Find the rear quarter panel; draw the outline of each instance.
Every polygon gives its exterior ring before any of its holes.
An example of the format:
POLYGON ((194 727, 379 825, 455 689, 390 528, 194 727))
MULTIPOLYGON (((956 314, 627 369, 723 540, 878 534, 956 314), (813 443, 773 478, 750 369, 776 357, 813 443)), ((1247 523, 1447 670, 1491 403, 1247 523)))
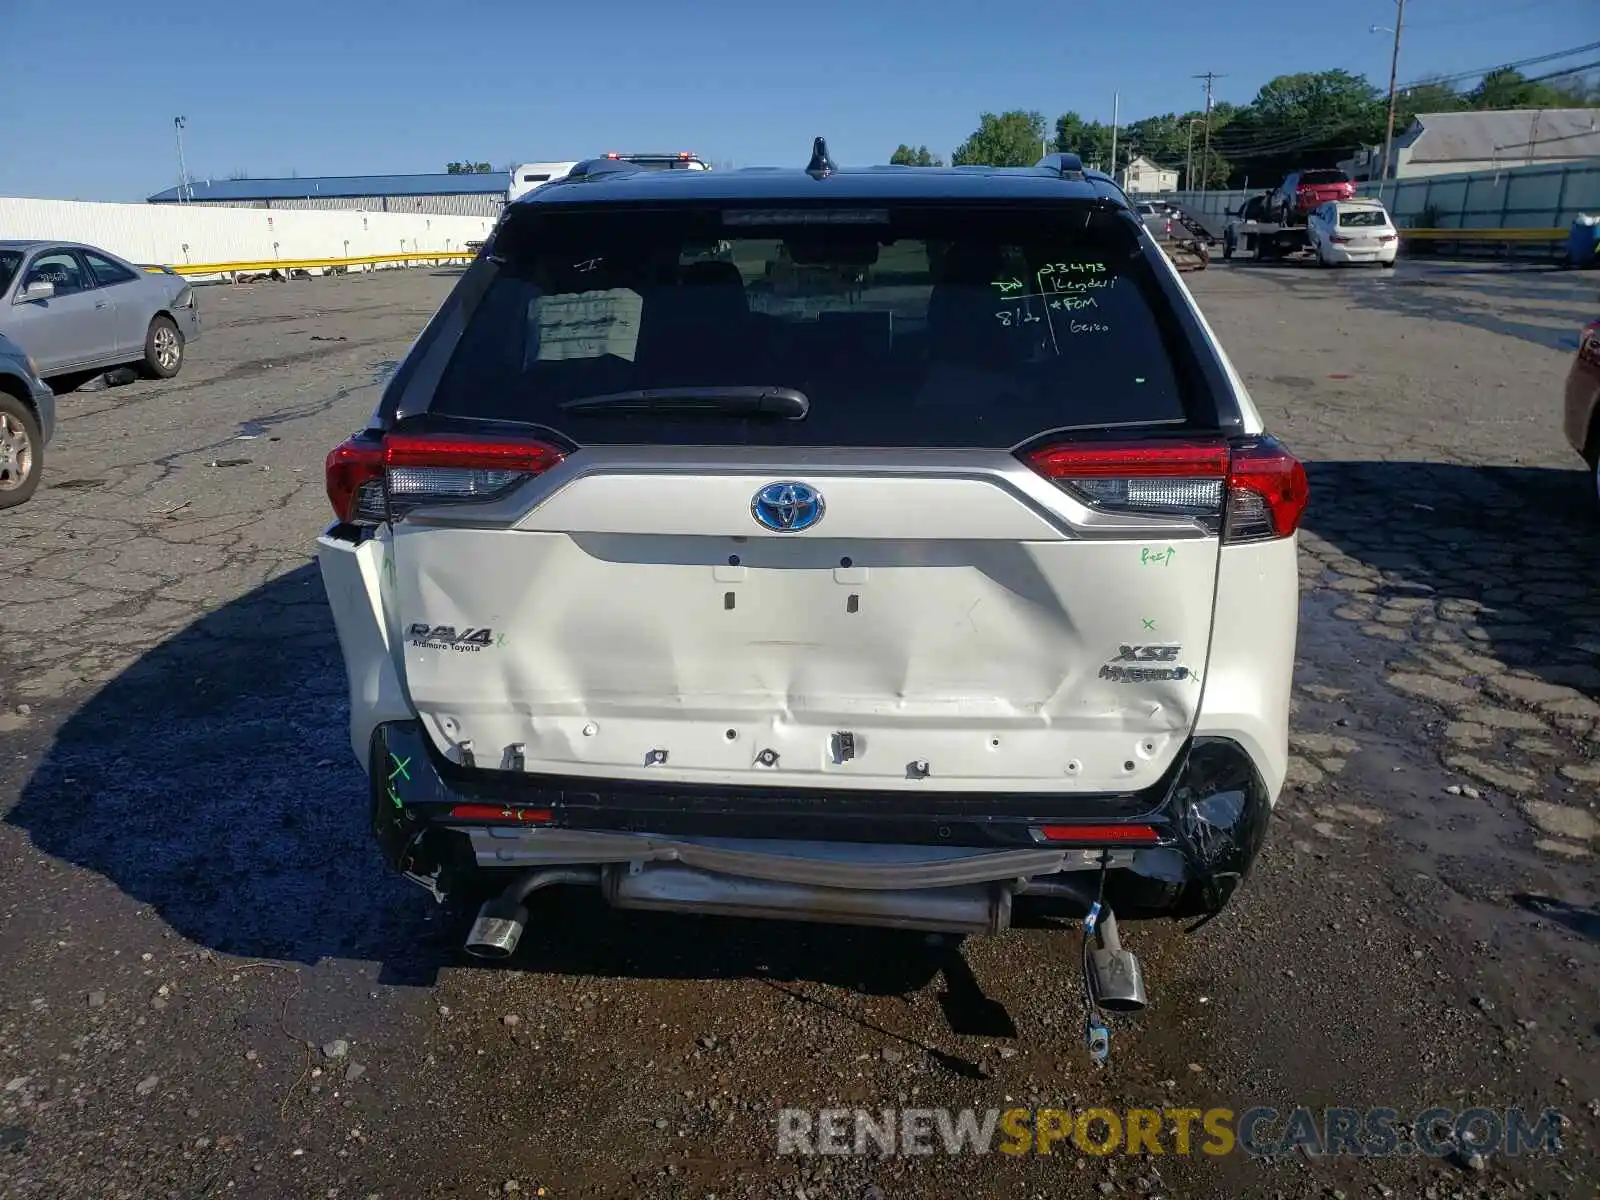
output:
POLYGON ((381 722, 412 717, 393 656, 398 632, 390 627, 383 598, 389 561, 387 543, 378 537, 356 544, 330 531, 317 539, 317 558, 324 589, 328 599, 346 671, 351 709, 350 729, 352 752, 365 771, 372 731, 381 722))
POLYGON ((1590 451, 1589 439, 1596 411, 1600 406, 1600 322, 1585 329, 1566 381, 1563 428, 1568 442, 1580 455, 1590 451))
POLYGON ((1231 738, 1247 750, 1260 770, 1273 804, 1282 790, 1287 771, 1290 699, 1298 630, 1299 598, 1297 536, 1270 541, 1222 547, 1211 648, 1195 735, 1231 738))

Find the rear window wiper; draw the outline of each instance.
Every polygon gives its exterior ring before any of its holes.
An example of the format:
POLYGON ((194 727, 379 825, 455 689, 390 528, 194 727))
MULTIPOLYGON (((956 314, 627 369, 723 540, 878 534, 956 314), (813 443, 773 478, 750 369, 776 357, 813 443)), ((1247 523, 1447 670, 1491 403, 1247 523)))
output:
POLYGON ((608 413, 634 411, 640 412, 717 415, 802 420, 809 414, 810 402, 804 393, 792 388, 751 386, 652 388, 579 397, 560 402, 557 406, 562 411, 577 413, 602 410, 608 413))

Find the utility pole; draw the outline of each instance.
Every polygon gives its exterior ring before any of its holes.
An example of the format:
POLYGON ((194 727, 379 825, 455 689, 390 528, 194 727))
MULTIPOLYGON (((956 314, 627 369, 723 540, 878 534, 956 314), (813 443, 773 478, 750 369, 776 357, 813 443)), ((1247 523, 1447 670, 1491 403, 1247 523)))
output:
POLYGON ((1201 74, 1197 74, 1192 77, 1205 80, 1204 143, 1202 161, 1202 170, 1201 193, 1205 193, 1209 174, 1210 121, 1213 101, 1213 81, 1217 78, 1223 78, 1227 76, 1211 71, 1201 74))
POLYGON ((192 191, 189 184, 184 156, 183 143, 183 130, 186 124, 186 117, 178 116, 173 119, 175 131, 179 169, 180 173, 179 184, 179 201, 192 200, 192 191))
POLYGON ((1186 190, 1194 191, 1192 167, 1193 160, 1192 156, 1193 146, 1193 126, 1197 123, 1195 119, 1188 120, 1186 162, 1184 182, 1186 190))
POLYGON ((1110 154, 1110 175, 1115 179, 1117 160, 1117 143, 1119 112, 1119 93, 1114 90, 1113 117, 1110 154))
POLYGON ((1378 198, 1381 202, 1390 168, 1397 96, 1397 70, 1402 31, 1405 0, 1396 0, 1397 12, 1394 35, 1389 86, 1387 124, 1378 191, 1378 198))

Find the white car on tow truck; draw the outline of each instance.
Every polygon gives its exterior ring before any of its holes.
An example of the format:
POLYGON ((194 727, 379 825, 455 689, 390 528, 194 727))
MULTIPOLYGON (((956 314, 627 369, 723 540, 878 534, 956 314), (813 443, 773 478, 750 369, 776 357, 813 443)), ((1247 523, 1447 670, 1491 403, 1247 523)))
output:
POLYGON ((1327 201, 1308 214, 1307 237, 1320 266, 1327 267, 1349 264, 1376 264, 1386 268, 1393 268, 1397 259, 1398 232, 1382 201, 1370 197, 1349 200, 1327 201))

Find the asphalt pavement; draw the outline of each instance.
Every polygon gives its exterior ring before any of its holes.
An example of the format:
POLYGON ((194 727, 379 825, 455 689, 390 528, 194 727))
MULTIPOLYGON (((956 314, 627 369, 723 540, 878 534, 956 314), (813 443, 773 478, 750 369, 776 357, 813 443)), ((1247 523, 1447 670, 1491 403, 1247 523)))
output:
POLYGON ((421 269, 201 290, 206 333, 179 378, 65 395, 43 489, 0 519, 0 1190, 5 1198, 575 1196, 825 1198, 1135 1196, 1591 1196, 1600 1171, 1600 872, 1600 559, 1581 468, 1558 434, 1561 383, 1597 288, 1577 273, 1406 261, 1393 273, 1218 262, 1186 278, 1273 427, 1309 465, 1314 495, 1301 540, 1303 593, 1291 775, 1258 870, 1228 913, 1200 927, 1128 922, 1123 936, 1142 957, 1152 1006, 1115 1026, 1112 1067, 1097 1072, 1084 1054, 1074 931, 1051 921, 966 943, 879 931, 615 913, 589 897, 549 897, 510 968, 472 964, 427 895, 387 875, 365 828, 364 781, 348 750, 343 670, 311 552, 328 515, 321 459, 371 412, 383 383, 456 275, 421 269), (1560 1110, 1561 1153, 1356 1156, 1295 1149, 1276 1155, 969 1154, 780 1155, 779 1110, 1014 1107, 1395 1109, 1402 1128, 1427 1108, 1560 1110))

